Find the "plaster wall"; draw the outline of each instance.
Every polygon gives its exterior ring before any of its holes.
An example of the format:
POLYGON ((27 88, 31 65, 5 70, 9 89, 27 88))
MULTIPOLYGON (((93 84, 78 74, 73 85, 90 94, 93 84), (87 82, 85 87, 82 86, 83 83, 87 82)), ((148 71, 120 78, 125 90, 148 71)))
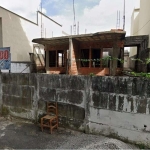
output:
MULTIPOLYGON (((41 15, 38 15, 38 18, 39 22, 35 23, 11 12, 7 10, 0 7, 0 18, 3 18, 0 20, 2 20, 0 24, 0 32, 2 26, 2 34, 0 34, 3 38, 2 39, 3 43, 3 47, 11 47, 11 61, 30 61, 30 58, 29 53, 32 53, 33 51, 33 45, 32 40, 35 38, 40 38, 41 36, 41 24, 40 19, 41 15)), ((62 34, 61 31, 61 27, 58 25, 47 19, 43 16, 43 24, 45 24, 45 26, 43 30, 43 37, 52 37, 52 33, 54 30, 58 32, 53 33, 53 36, 57 36, 62 34), (46 28, 46 33, 44 32, 45 30, 46 28)))
MULTIPOLYGON (((140 9, 135 9, 132 14, 131 21, 131 36, 138 35, 139 25, 139 15, 140 9)), ((130 50, 129 57, 131 57, 137 54, 137 47, 130 47, 130 50)))
MULTIPOLYGON (((150 12, 149 8, 150 2, 149 0, 140 0, 140 7, 139 11, 135 9, 133 12, 133 14, 131 20, 131 35, 150 35, 150 24, 149 19, 150 21, 149 10, 150 12), (138 15, 137 14, 136 16, 137 12, 139 12, 138 15)), ((135 48, 131 48, 130 53, 130 57, 135 55, 136 53, 136 52, 135 48)), ((150 38, 149 41, 148 48, 150 48, 150 38)))

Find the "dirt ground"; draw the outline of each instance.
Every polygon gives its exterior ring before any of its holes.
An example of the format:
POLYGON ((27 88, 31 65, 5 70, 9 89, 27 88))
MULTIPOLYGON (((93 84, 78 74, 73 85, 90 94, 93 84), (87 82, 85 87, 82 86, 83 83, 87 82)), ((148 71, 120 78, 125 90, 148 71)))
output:
POLYGON ((59 126, 59 129, 54 131, 52 135, 48 132, 50 131, 45 129, 44 132, 41 132, 39 125, 24 120, 13 118, 7 117, 9 118, 0 117, 0 149, 136 149, 138 148, 133 145, 127 144, 121 141, 114 139, 102 136, 86 134, 79 132, 67 129, 61 128, 59 126))

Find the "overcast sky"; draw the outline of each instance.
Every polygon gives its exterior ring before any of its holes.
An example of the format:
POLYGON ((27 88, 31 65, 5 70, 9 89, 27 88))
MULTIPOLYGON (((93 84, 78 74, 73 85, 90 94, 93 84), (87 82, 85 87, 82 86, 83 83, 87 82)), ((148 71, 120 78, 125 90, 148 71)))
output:
MULTIPOLYGON (((116 28, 117 16, 117 11, 120 11, 120 28, 122 28, 123 24, 123 8, 124 0, 74 0, 75 4, 76 24, 79 20, 80 28, 80 34, 86 33, 85 32, 85 28, 87 31, 87 33, 92 33, 102 31, 108 31, 112 29, 116 28)), ((73 25, 73 17, 74 19, 73 10, 73 0, 42 0, 43 10, 44 13, 59 23, 63 25, 63 30, 69 34, 70 34, 70 26, 73 25)), ((1 6, 29 19, 36 21, 36 11, 40 8, 40 4, 41 0, 23 0, 25 1, 19 0, 0 0, 0 6, 1 6)), ((132 12, 134 8, 138 8, 140 3, 139 0, 126 0, 126 23, 125 28, 127 32, 127 35, 130 35, 130 24, 132 12)))

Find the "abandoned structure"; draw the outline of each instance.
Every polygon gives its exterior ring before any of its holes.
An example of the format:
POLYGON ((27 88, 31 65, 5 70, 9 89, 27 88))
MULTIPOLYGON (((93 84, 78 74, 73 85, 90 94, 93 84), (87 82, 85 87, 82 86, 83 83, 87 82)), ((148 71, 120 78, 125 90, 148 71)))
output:
POLYGON ((32 41, 36 43, 41 44, 45 46, 45 50, 46 56, 45 58, 46 62, 46 72, 49 74, 59 74, 80 75, 87 75, 92 74, 104 76, 102 75, 118 75, 121 69, 122 71, 123 67, 123 64, 117 59, 124 59, 124 43, 126 31, 114 30, 110 30, 112 31, 100 32, 99 32, 92 34, 75 35, 62 37, 50 38, 43 38, 33 39, 32 41), (109 59, 104 62, 101 58, 106 58, 109 56, 114 59, 109 59))
MULTIPOLYGON (((148 58, 150 57, 150 41, 149 37, 150 33, 149 27, 150 29, 150 18, 149 14, 150 10, 149 8, 150 2, 149 0, 140 0, 140 8, 138 8, 134 9, 132 15, 131 20, 131 38, 128 38, 130 40, 134 38, 135 45, 134 43, 130 49, 130 58, 138 58, 142 60, 143 61, 148 58)), ((146 65, 145 65, 141 63, 136 61, 135 64, 135 70, 138 72, 150 72, 150 64, 146 65)), ((131 66, 129 67, 133 68, 134 66, 133 61, 130 61, 131 66)))

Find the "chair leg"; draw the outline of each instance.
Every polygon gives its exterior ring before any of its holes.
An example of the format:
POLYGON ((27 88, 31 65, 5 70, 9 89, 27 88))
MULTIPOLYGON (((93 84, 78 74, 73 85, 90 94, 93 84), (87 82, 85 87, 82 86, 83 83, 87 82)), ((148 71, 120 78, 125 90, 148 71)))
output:
POLYGON ((41 118, 41 129, 43 133, 43 118, 41 118))
POLYGON ((50 132, 52 135, 52 121, 50 119, 50 132))

